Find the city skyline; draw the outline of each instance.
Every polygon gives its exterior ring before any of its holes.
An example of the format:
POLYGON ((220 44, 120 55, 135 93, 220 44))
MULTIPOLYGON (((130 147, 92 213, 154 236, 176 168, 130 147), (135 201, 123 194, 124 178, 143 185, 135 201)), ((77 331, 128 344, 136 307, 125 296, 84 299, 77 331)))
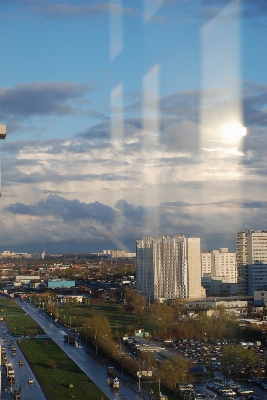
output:
POLYGON ((134 251, 137 238, 182 235, 201 238, 201 250, 226 247, 234 251, 236 234, 239 230, 267 229, 266 151, 267 61, 266 25, 267 7, 261 0, 207 1, 138 0, 82 1, 14 1, 1 1, 1 60, 0 123, 8 125, 8 135, 1 145, 2 182, 0 204, 0 252, 6 250, 37 252, 44 248, 49 253, 79 253, 101 251, 106 247, 134 251))

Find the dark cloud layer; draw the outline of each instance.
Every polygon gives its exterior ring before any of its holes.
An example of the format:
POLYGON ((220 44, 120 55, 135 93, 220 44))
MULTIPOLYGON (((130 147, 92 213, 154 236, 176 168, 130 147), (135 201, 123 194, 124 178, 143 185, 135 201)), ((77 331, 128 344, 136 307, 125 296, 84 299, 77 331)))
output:
POLYGON ((40 201, 36 204, 27 205, 20 203, 12 204, 6 207, 6 211, 16 214, 41 217, 48 216, 53 216, 64 220, 65 221, 73 221, 81 219, 92 220, 100 222, 104 222, 109 224, 113 222, 115 217, 115 213, 114 209, 97 201, 89 204, 81 202, 78 200, 73 200, 71 201, 56 195, 49 195, 44 201, 40 201))
POLYGON ((36 83, 24 84, 18 85, 11 89, 1 88, 0 91, 0 115, 3 120, 9 120, 11 117, 21 119, 38 116, 60 115, 58 116, 74 114, 77 110, 70 102, 80 98, 93 89, 91 84, 80 85, 75 83, 63 83, 59 82, 45 83, 34 82, 36 83))

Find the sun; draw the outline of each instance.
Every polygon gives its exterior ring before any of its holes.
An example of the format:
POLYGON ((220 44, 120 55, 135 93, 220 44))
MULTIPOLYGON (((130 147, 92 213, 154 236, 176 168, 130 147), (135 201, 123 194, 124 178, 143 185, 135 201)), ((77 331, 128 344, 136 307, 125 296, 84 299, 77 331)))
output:
POLYGON ((222 125, 220 131, 221 129, 222 136, 222 140, 227 142, 236 143, 244 136, 246 136, 247 131, 246 127, 244 127, 238 122, 231 122, 222 125))

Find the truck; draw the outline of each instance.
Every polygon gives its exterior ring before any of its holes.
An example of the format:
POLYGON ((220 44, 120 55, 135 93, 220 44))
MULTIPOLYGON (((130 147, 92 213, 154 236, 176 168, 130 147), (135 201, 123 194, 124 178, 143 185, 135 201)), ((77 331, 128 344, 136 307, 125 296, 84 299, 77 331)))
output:
POLYGON ((75 344, 75 335, 69 335, 69 343, 71 344, 75 344))

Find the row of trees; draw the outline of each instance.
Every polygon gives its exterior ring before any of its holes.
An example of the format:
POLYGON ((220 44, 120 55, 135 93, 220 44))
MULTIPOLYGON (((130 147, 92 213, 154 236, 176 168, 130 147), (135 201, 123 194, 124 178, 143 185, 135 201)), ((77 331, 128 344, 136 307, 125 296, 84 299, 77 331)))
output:
POLYGON ((84 340, 89 341, 95 348, 97 353, 100 351, 105 354, 108 358, 113 360, 124 368, 126 368, 129 373, 136 375, 139 370, 153 370, 156 375, 166 387, 174 390, 177 383, 188 381, 192 381, 192 377, 189 372, 190 366, 186 360, 180 357, 175 357, 158 364, 152 352, 140 352, 139 359, 130 357, 121 350, 121 341, 114 341, 111 327, 107 318, 103 315, 95 314, 84 322, 82 333, 84 340))
POLYGON ((156 302, 148 306, 146 300, 134 290, 127 288, 125 291, 125 305, 134 312, 140 321, 145 325, 149 325, 153 330, 152 335, 159 336, 164 339, 169 337, 192 338, 225 338, 239 337, 252 334, 258 339, 261 335, 260 330, 250 329, 245 330, 240 328, 238 320, 234 314, 229 312, 224 306, 218 306, 213 312, 212 317, 207 316, 207 312, 200 312, 195 318, 184 318, 186 311, 186 306, 185 301, 178 299, 169 304, 156 302))

